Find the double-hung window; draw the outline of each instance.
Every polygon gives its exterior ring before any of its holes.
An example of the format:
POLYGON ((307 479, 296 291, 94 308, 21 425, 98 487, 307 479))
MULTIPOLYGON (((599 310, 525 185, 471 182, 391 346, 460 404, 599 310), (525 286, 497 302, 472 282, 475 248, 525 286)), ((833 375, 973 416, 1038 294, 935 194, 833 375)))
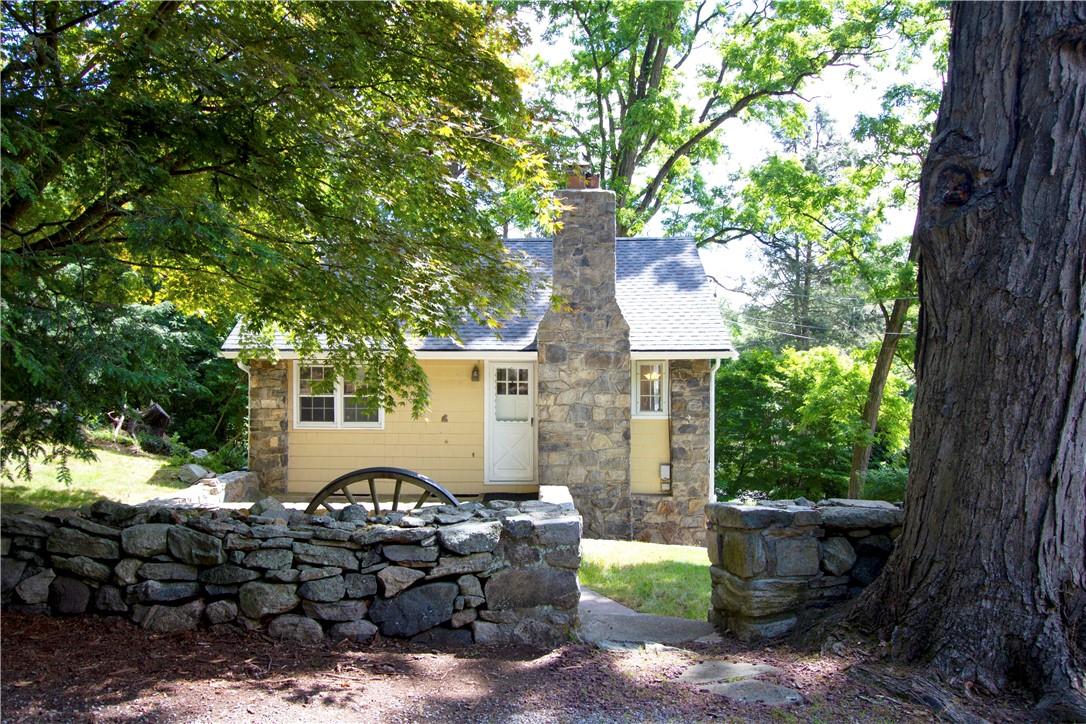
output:
POLYGON ((635 360, 633 366, 632 413, 634 417, 668 417, 668 367, 666 361, 635 360))
POLYGON ((378 406, 370 388, 365 381, 364 369, 357 370, 352 380, 335 376, 334 369, 327 365, 309 365, 295 364, 295 426, 303 428, 372 428, 379 429, 383 427, 383 410, 378 406))

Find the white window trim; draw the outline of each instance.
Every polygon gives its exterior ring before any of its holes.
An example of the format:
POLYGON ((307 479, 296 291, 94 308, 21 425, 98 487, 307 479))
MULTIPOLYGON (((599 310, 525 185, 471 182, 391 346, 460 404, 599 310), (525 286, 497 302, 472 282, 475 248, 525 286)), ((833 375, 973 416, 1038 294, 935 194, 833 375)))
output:
POLYGON ((374 422, 344 422, 344 389, 342 377, 337 377, 333 390, 335 422, 300 421, 300 370, 302 366, 328 366, 318 363, 311 365, 304 365, 296 361, 293 366, 293 424, 296 429, 357 430, 384 430, 385 412, 383 407, 378 407, 378 420, 374 422))
POLYGON ((669 364, 668 360, 662 359, 633 359, 631 368, 632 372, 631 379, 631 414, 633 419, 667 419, 670 414, 670 397, 669 364), (657 364, 661 366, 662 374, 661 394, 662 398, 662 412, 644 412, 639 409, 640 398, 639 379, 640 366, 650 364, 657 364))

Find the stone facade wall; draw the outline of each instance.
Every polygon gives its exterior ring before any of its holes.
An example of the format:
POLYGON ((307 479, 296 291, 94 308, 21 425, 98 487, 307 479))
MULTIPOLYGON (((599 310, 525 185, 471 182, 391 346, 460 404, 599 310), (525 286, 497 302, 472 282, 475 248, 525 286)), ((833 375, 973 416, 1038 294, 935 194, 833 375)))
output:
POLYGON ((670 495, 633 495, 633 517, 634 535, 637 540, 670 544, 701 545, 705 532, 705 506, 709 498, 709 469, 711 410, 710 393, 712 377, 711 360, 672 360, 669 365, 672 491, 670 495))
POLYGON ((48 512, 7 506, 0 522, 0 602, 8 609, 67 616, 87 612, 122 616, 153 632, 173 632, 204 626, 231 626, 265 631, 273 637, 310 643, 334 640, 368 641, 378 634, 436 644, 500 643, 557 646, 568 639, 577 617, 581 521, 572 506, 541 501, 473 503, 373 516, 360 506, 348 506, 331 515, 311 516, 288 510, 271 497, 244 511, 130 506, 103 501, 83 509, 48 512))
POLYGON ((806 501, 767 501, 755 506, 713 502, 705 507, 709 523, 707 545, 711 563, 712 591, 710 621, 745 641, 776 637, 792 631, 803 614, 810 609, 824 607, 855 596, 878 575, 891 551, 904 517, 902 508, 880 501, 830 499, 814 505, 806 501))
POLYGON ((538 327, 538 468, 540 484, 567 485, 584 519, 585 533, 588 537, 628 539, 632 536, 630 479, 630 395, 631 375, 629 329, 615 298, 615 198, 612 191, 598 190, 563 190, 560 200, 570 208, 562 215, 562 228, 553 241, 554 293, 562 307, 549 309, 538 327))
POLYGON ((261 475, 263 489, 275 493, 287 492, 288 428, 287 398, 288 388, 287 362, 283 361, 275 363, 264 361, 252 361, 249 370, 249 468, 261 475))

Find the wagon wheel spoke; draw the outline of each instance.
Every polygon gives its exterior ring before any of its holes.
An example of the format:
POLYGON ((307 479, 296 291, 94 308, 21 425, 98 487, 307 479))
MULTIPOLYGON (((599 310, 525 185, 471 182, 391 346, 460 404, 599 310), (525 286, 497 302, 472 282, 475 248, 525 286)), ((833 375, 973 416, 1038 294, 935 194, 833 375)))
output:
POLYGON ((424 490, 417 501, 412 510, 419 509, 430 496, 430 491, 424 490))
POLYGON ((394 491, 392 503, 392 511, 397 511, 398 507, 399 501, 403 480, 397 477, 394 491))
POLYGON ((350 505, 358 505, 353 495, 350 490, 349 485, 345 485, 343 488, 343 492, 350 505))
POLYGON ((368 481, 370 496, 373 502, 373 513, 376 515, 380 513, 380 505, 377 492, 376 483, 376 478, 371 477, 368 481))

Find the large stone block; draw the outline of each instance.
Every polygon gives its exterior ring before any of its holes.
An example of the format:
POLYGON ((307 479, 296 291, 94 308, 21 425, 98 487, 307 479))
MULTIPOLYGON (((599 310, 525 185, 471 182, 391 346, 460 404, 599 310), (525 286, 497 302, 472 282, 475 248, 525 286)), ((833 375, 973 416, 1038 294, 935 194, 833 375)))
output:
POLYGON ((743 579, 715 566, 710 568, 713 586, 712 595, 712 603, 714 607, 732 614, 754 618, 794 611, 804 604, 807 587, 807 581, 800 579, 781 579, 777 578, 743 579))
POLYGON ((449 620, 454 612, 454 602, 460 588, 454 583, 439 582, 426 584, 408 590, 390 599, 378 599, 373 605, 370 611, 370 619, 378 624, 383 635, 390 636, 412 636, 449 620))
POLYGON ((49 552, 63 555, 80 556, 108 560, 117 560, 120 556, 120 547, 116 541, 91 535, 79 530, 67 527, 62 527, 57 529, 49 536, 46 547, 49 552))
POLYGON ((225 563, 226 557, 222 547, 222 541, 217 537, 179 526, 172 526, 167 533, 167 546, 170 554, 181 561, 192 565, 211 566, 225 563))
POLYGON ((811 536, 798 536, 800 537, 777 538, 773 539, 774 557, 774 574, 780 576, 813 576, 817 574, 819 569, 819 543, 817 539, 811 536))
POLYGON ((251 618, 257 619, 270 614, 286 613, 296 607, 301 600, 297 593, 297 586, 290 584, 267 583, 254 581, 242 585, 239 591, 239 602, 242 612, 251 618))
POLYGON ((502 521, 488 521, 486 522, 468 522, 441 528, 437 531, 438 539, 443 547, 454 553, 462 555, 484 552, 491 552, 497 546, 503 526, 502 521))
POLYGON ((734 574, 743 578, 750 578, 759 574, 766 570, 767 560, 765 543, 762 536, 759 532, 748 533, 737 531, 727 531, 718 536, 720 543, 719 562, 712 562, 734 574))
POLYGON ((561 608, 574 608, 579 600, 579 589, 576 575, 573 571, 540 567, 524 569, 511 568, 498 572, 488 580, 485 586, 485 597, 489 609, 513 609, 549 605, 561 608))

